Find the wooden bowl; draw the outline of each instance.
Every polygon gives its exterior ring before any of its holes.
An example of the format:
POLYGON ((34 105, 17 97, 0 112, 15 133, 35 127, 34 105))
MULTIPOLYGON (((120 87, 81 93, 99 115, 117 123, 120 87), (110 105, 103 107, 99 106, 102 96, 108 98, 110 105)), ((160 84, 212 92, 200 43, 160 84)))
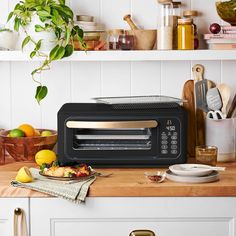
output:
POLYGON ((131 30, 125 31, 130 35, 134 35, 135 37, 135 45, 134 49, 137 50, 151 50, 153 49, 156 42, 157 36, 157 30, 146 30, 138 29, 136 30, 131 30))
POLYGON ((236 26, 236 2, 231 0, 232 1, 225 1, 227 2, 221 1, 217 1, 216 4, 216 8, 217 12, 221 19, 227 22, 233 26, 236 26))
MULTIPOLYGON (((15 161, 30 161, 30 162, 34 161, 35 155, 37 152, 43 149, 47 149, 52 150, 54 147, 57 141, 57 132, 53 130, 48 130, 52 132, 52 135, 44 137, 40 136, 27 137, 23 137, 15 138, 6 136, 9 134, 10 130, 5 130, 7 131, 1 131, 0 134, 0 144, 4 150, 4 153, 8 152, 11 157, 13 157, 15 161)), ((45 130, 39 129, 38 129, 40 133, 45 130)))

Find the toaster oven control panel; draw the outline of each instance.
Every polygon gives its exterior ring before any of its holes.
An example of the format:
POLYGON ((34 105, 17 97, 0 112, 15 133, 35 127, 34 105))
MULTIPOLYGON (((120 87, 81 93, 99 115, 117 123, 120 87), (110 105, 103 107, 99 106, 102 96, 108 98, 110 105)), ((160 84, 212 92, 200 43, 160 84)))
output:
POLYGON ((160 120, 160 129, 159 136, 160 146, 159 144, 160 150, 160 156, 170 156, 175 157, 179 155, 180 151, 180 122, 179 120, 175 118, 170 118, 172 119, 164 119, 160 120))

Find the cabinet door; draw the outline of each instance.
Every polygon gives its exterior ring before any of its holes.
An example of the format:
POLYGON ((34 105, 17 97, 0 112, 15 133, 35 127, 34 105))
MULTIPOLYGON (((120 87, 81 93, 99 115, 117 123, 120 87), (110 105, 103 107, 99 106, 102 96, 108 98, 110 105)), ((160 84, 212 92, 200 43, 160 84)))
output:
POLYGON ((158 236, 169 236, 173 235, 178 236, 235 236, 236 223, 236 198, 88 198, 85 204, 76 205, 67 201, 53 198, 46 199, 31 199, 31 231, 33 236, 63 236, 68 235, 85 236, 128 236, 132 230, 143 229, 152 230, 158 236))
POLYGON ((27 224, 28 226, 29 206, 29 199, 27 198, 0 198, 0 236, 13 236, 14 234, 14 210, 17 208, 21 208, 25 212, 27 224))

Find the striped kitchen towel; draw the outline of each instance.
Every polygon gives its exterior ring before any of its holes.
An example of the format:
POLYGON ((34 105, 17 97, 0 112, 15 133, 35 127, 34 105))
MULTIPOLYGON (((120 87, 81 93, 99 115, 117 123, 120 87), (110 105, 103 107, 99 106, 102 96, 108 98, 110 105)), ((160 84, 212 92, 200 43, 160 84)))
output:
POLYGON ((79 203, 84 202, 88 192, 90 185, 95 181, 96 177, 97 176, 91 176, 82 180, 83 181, 64 181, 52 180, 40 175, 38 169, 32 168, 30 170, 34 178, 34 181, 29 183, 23 183, 16 181, 15 180, 11 182, 11 185, 15 187, 22 187, 41 192, 48 194, 52 196, 58 197, 69 200, 75 203, 79 203))

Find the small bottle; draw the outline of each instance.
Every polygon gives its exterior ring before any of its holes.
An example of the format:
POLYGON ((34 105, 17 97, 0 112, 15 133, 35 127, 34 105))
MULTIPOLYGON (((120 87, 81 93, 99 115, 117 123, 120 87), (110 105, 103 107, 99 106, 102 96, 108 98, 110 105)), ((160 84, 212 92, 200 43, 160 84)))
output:
MULTIPOLYGON (((198 11, 194 10, 187 10, 183 12, 183 16, 186 18, 190 18, 194 20, 195 19, 193 18, 198 16, 198 11)), ((194 50, 198 49, 199 47, 198 31, 197 28, 196 23, 195 25, 193 21, 194 29, 194 50)))
POLYGON ((120 29, 115 29, 113 30, 109 30, 108 33, 108 43, 109 47, 108 45, 109 48, 107 49, 112 50, 118 50, 120 49, 119 42, 119 36, 123 34, 124 34, 124 30, 120 29))
POLYGON ((161 13, 160 15, 161 17, 159 21, 159 25, 157 31, 157 39, 158 44, 157 46, 158 50, 172 50, 173 48, 173 13, 172 0, 158 0, 158 3, 161 4, 161 13))
POLYGON ((183 18, 185 19, 178 19, 178 50, 193 50, 194 48, 194 29, 193 20, 188 18, 183 18))

